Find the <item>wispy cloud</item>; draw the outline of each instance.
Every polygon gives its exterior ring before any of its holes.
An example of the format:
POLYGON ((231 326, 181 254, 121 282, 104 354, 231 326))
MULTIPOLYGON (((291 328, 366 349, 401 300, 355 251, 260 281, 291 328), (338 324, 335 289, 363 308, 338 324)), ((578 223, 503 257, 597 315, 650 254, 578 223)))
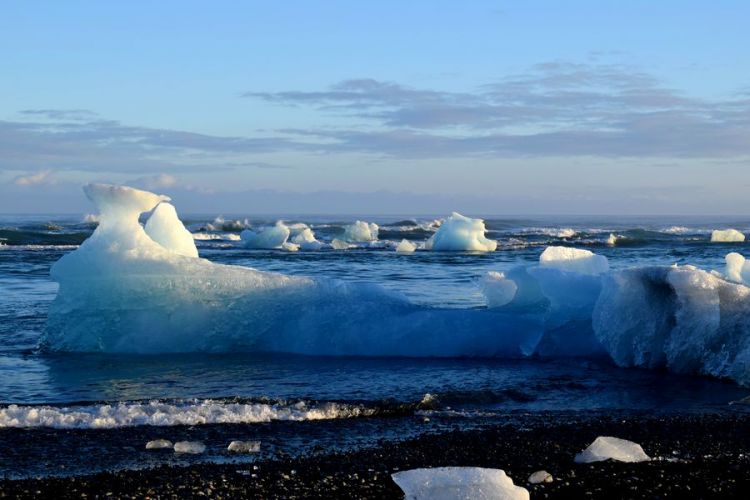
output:
POLYGON ((46 185, 55 183, 51 170, 46 170, 39 172, 17 176, 13 179, 12 183, 18 186, 33 186, 46 185))

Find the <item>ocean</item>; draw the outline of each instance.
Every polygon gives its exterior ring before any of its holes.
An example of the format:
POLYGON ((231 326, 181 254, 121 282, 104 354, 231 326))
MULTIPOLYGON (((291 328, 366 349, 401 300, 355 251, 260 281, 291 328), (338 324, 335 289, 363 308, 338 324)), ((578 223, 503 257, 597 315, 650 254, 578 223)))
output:
MULTIPOLYGON (((180 318, 168 344, 150 340, 150 325, 135 319, 132 304, 122 311, 107 309, 106 325, 117 324, 117 342, 98 332, 90 317, 73 309, 57 309, 53 323, 47 322, 59 286, 50 276, 51 265, 80 246, 98 226, 94 217, 53 215, 0 215, 0 448, 16 450, 0 455, 0 478, 82 474, 99 471, 201 462, 254 461, 257 456, 237 456, 225 450, 230 437, 261 441, 261 457, 310 454, 317 449, 352 450, 441 430, 482 428, 510 415, 606 411, 689 412, 742 411, 743 405, 728 405, 749 395, 742 376, 748 376, 748 366, 691 365, 667 353, 661 361, 643 362, 615 355, 595 343, 602 327, 601 313, 597 331, 576 312, 570 322, 539 327, 560 311, 553 306, 543 314, 489 308, 481 281, 492 271, 512 276, 513 270, 535 267, 547 246, 576 247, 606 257, 610 274, 636 269, 667 269, 676 264, 724 273, 727 253, 747 254, 747 242, 711 243, 711 230, 731 228, 750 234, 750 217, 485 217, 486 237, 499 243, 493 252, 440 252, 420 248, 438 229, 441 216, 307 216, 181 215, 181 220, 194 237, 200 257, 212 262, 323 282, 312 296, 252 296, 255 305, 237 313, 244 299, 233 297, 213 309, 229 311, 208 321, 185 319, 201 329, 182 336, 180 318), (317 250, 250 249, 238 238, 242 229, 271 227, 279 219, 292 228, 308 227, 324 246, 317 250), (524 338, 526 327, 556 332, 544 349, 528 348, 526 338, 514 354, 504 342, 494 343, 510 318, 523 317, 507 335, 524 338), (204 441, 208 450, 199 456, 145 451, 146 440, 157 438, 204 441), (350 242, 344 251, 329 247, 356 219, 378 224, 377 241, 350 242), (68 321, 78 324, 79 344, 60 342, 46 330, 68 321), (413 254, 394 251, 404 238, 418 246, 413 254), (98 450, 96 460, 81 460, 82 450, 98 450), (120 343, 123 331, 134 334, 132 344, 120 343), (246 333, 261 326, 262 335, 248 339, 246 333)), ((738 327, 722 348, 734 342, 741 351, 746 330, 738 327)), ((169 314, 189 315, 193 306, 169 314)), ((577 294, 575 283, 564 293, 577 294)))

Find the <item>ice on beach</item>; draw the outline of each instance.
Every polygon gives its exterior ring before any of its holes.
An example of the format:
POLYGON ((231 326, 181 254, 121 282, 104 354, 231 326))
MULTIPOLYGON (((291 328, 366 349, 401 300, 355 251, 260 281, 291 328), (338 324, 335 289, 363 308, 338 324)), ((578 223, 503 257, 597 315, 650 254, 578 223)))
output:
POLYGON ((170 449, 174 446, 172 442, 168 440, 164 439, 158 439, 154 440, 148 441, 145 448, 148 450, 157 449, 170 449))
POLYGON ((235 453, 256 453, 260 452, 261 442, 259 441, 238 441, 234 440, 236 441, 231 441, 227 448, 228 451, 235 453))
POLYGON ((507 476, 503 470, 477 467, 440 467, 416 469, 394 473, 391 477, 404 493, 407 500, 453 500, 457 499, 488 500, 529 500, 529 492, 525 488, 514 485, 512 479, 507 476))
POLYGON ((711 238, 711 242, 717 242, 721 243, 732 242, 745 242, 745 235, 737 230, 735 229, 727 229, 725 230, 716 230, 712 231, 711 238))
POLYGON ((582 452, 576 455, 574 459, 576 463, 592 463, 611 459, 617 461, 631 463, 649 461, 650 457, 646 454, 640 445, 634 442, 609 436, 600 436, 595 439, 593 443, 582 452))
POLYGON ((198 251, 195 244, 193 236, 184 226, 178 217, 174 206, 166 202, 162 202, 156 207, 146 223, 145 228, 146 234, 153 240, 172 252, 189 257, 198 257, 198 251))
POLYGON ((539 258, 540 266, 546 268, 550 268, 587 275, 597 275, 605 273, 609 270, 609 266, 607 258, 587 250, 569 247, 553 246, 549 246, 544 251, 539 258))
POLYGON ((175 453, 196 454, 201 454, 205 452, 206 448, 205 444, 201 442, 197 441, 179 441, 174 444, 174 449, 175 453))
POLYGON ((540 470, 533 473, 529 476, 528 481, 530 484, 534 484, 547 483, 553 482, 554 478, 550 473, 544 470, 540 470))
POLYGON ((357 220, 353 224, 345 226, 343 240, 350 242, 366 242, 375 241, 378 239, 379 227, 377 224, 357 220))
POLYGON ((240 233, 240 237, 246 247, 253 249, 284 249, 290 234, 290 230, 282 221, 278 221, 274 226, 258 231, 247 229, 240 233))
POLYGON ((479 286, 486 300, 488 308, 500 307, 510 303, 514 298, 518 289, 517 285, 514 281, 507 278, 504 273, 500 272, 490 271, 479 281, 479 286))
POLYGON ((413 253, 417 249, 417 245, 413 243, 406 239, 402 239, 400 243, 396 247, 396 252, 401 253, 413 253))
POLYGON ((433 235, 427 241, 424 247, 428 250, 439 251, 472 251, 491 252, 496 250, 498 242, 485 238, 486 229, 483 219, 472 219, 464 216, 454 211, 451 216, 444 220, 444 221, 433 235))

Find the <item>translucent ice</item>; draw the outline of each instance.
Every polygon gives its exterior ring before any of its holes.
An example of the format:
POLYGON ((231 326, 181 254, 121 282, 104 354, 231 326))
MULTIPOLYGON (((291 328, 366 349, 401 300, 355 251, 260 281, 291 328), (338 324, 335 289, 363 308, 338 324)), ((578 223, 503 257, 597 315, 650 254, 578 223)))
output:
POLYGON ((727 254, 725 258, 726 266, 726 275, 728 280, 739 283, 750 284, 750 262, 746 261, 745 257, 738 253, 732 252, 734 253, 727 254))
POLYGON ((497 241, 486 239, 485 234, 486 228, 483 220, 479 219, 471 219, 455 212, 453 212, 451 216, 446 219, 434 234, 427 240, 425 248, 429 250, 440 251, 477 251, 488 252, 495 251, 497 247, 497 241))
POLYGON ((352 224, 345 227, 345 232, 343 238, 345 241, 352 242, 365 242, 374 241, 378 239, 379 226, 376 224, 357 220, 352 224))
POLYGON ((487 273, 479 283, 480 288, 486 299, 487 305, 490 308, 503 306, 511 302, 515 297, 518 287, 514 281, 507 278, 504 273, 491 271, 487 273))
POLYGON ((258 232, 250 229, 243 230, 240 234, 241 239, 247 248, 258 249, 284 249, 290 234, 290 230, 282 221, 278 221, 274 226, 266 228, 258 232))
POLYGON ((403 491, 406 499, 412 500, 453 500, 457 499, 488 500, 529 500, 529 492, 525 488, 514 485, 512 479, 507 476, 503 470, 474 467, 440 467, 409 470, 396 473, 392 475, 393 480, 403 491))
POLYGON ((231 441, 227 448, 228 451, 236 453, 256 453, 260 452, 261 443, 258 441, 231 441))
POLYGON ((145 232, 150 238, 169 250, 175 253, 191 257, 198 257, 198 253, 193 236, 183 225, 178 217, 174 206, 167 202, 163 202, 158 205, 149 218, 145 226, 145 232))
POLYGON ((650 457, 645 453, 640 445, 631 441, 607 436, 599 436, 595 440, 588 448, 575 456, 575 463, 589 463, 608 460, 610 459, 623 462, 638 462, 649 461, 650 457))
POLYGON ((589 275, 597 275, 605 273, 610 269, 606 257, 597 255, 588 250, 567 247, 551 246, 546 248, 539 258, 540 266, 555 269, 589 275))
POLYGON ((299 246, 300 249, 305 250, 320 250, 325 244, 316 239, 312 230, 308 227, 299 228, 298 232, 291 238, 291 243, 299 246))
POLYGON ((164 439, 158 439, 152 440, 147 442, 146 447, 147 450, 156 449, 169 449, 173 448, 173 444, 171 441, 164 439))
POLYGON ((396 247, 396 252, 401 253, 412 253, 418 248, 415 244, 406 239, 402 239, 400 243, 396 247))
POLYGON ((727 229, 725 230, 714 230, 711 235, 711 242, 745 242, 745 235, 742 233, 734 229, 727 229))

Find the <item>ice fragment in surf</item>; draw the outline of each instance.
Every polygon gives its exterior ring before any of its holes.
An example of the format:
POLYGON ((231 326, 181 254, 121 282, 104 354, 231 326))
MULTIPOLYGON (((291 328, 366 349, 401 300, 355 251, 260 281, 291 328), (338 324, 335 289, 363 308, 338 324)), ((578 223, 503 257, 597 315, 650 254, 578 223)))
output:
POLYGON ((376 224, 357 220, 353 224, 346 226, 343 238, 345 241, 352 242, 368 242, 378 240, 379 226, 376 224))
POLYGON ((166 449, 173 448, 174 444, 170 441, 165 439, 158 439, 154 440, 148 441, 145 448, 148 450, 157 449, 166 449))
POLYGON ((416 250, 417 246, 413 243, 406 239, 402 239, 400 243, 396 247, 396 252, 401 253, 412 253, 416 250))
POLYGON ((246 247, 253 249, 279 249, 296 250, 297 248, 287 245, 287 241, 290 235, 290 230, 282 221, 278 221, 274 226, 266 228, 258 232, 250 229, 246 229, 240 233, 240 237, 246 247))
POLYGON ((503 470, 477 467, 440 467, 409 470, 393 474, 392 479, 402 490, 407 500, 445 500, 462 499, 485 500, 529 500, 529 492, 525 488, 514 485, 512 479, 507 476, 503 470))
POLYGON ((746 261, 745 257, 738 253, 733 252, 725 256, 726 268, 726 275, 727 279, 734 282, 747 284, 750 283, 750 263, 746 261))
POLYGON ((615 246, 617 244, 618 238, 615 234, 611 233, 610 233, 607 240, 607 245, 611 246, 615 246))
POLYGON ((466 217, 454 211, 440 226, 434 235, 432 235, 427 241, 424 247, 428 250, 439 251, 477 251, 488 252, 495 251, 497 247, 497 242, 486 238, 485 233, 486 229, 483 219, 474 219, 466 217))
POLYGON ((258 441, 238 441, 234 440, 236 441, 231 441, 227 448, 228 451, 236 453, 256 453, 260 452, 261 443, 258 441))
POLYGON ((500 307, 510 303, 515 297, 518 287, 514 281, 506 278, 505 273, 490 271, 485 276, 478 284, 486 300, 488 308, 500 307))
POLYGON ((541 267, 558 269, 562 271, 571 272, 588 275, 597 275, 605 273, 610 269, 606 257, 597 255, 590 251, 576 248, 555 246, 548 246, 541 255, 539 261, 541 267))
POLYGON ((156 207, 146 223, 144 228, 147 235, 153 240, 165 248, 177 254, 192 257, 198 257, 198 253, 193 236, 184 226, 178 217, 174 206, 166 202, 162 202, 156 207))
POLYGON ((531 484, 549 483, 554 480, 553 476, 545 470, 540 470, 533 473, 529 476, 528 481, 531 484))
POLYGON ((206 448, 205 444, 201 442, 195 441, 179 441, 174 444, 174 449, 175 453, 196 454, 201 454, 205 452, 206 448))
POLYGON ((291 243, 299 246, 300 249, 305 250, 320 250, 325 244, 316 239, 312 230, 308 227, 304 227, 295 235, 291 238, 291 243))
POLYGON ((333 239, 331 243, 331 247, 335 250, 346 250, 350 248, 354 248, 354 246, 349 244, 345 241, 338 239, 333 239))
POLYGON ((591 445, 582 452, 575 456, 575 463, 589 463, 610 460, 632 463, 647 461, 651 460, 639 444, 627 440, 606 436, 598 436, 591 445))
POLYGON ((745 242, 745 235, 735 229, 727 229, 725 230, 716 230, 712 231, 711 238, 711 242, 725 243, 730 242, 745 242))

